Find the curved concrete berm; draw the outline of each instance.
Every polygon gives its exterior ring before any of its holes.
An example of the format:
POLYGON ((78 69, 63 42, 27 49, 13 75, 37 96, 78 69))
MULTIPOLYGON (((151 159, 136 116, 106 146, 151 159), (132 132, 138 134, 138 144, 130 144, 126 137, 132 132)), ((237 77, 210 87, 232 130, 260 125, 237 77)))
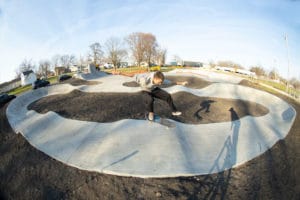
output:
POLYGON ((31 110, 27 110, 27 106, 32 102, 48 95, 67 93, 75 89, 87 92, 136 92, 140 89, 122 86, 124 82, 132 81, 130 77, 116 76, 103 76, 99 78, 103 84, 84 86, 72 86, 68 84, 57 85, 28 92, 18 97, 10 103, 7 109, 7 115, 9 122, 16 133, 21 133, 33 146, 54 158, 64 163, 81 169, 126 176, 147 177, 167 177, 197 175, 215 173, 240 165, 258 156, 270 148, 279 140, 284 138, 288 133, 296 116, 296 112, 289 104, 277 97, 261 91, 235 84, 238 80, 222 75, 198 71, 179 71, 167 73, 170 75, 177 75, 183 73, 188 76, 197 76, 215 82, 204 89, 192 89, 181 86, 175 86, 165 89, 171 93, 182 91, 189 92, 199 96, 204 96, 239 99, 256 102, 263 105, 269 109, 269 113, 260 117, 252 117, 248 116, 232 122, 194 125, 175 122, 177 127, 168 129, 164 126, 144 120, 127 119, 109 123, 101 123, 73 120, 64 118, 53 112, 41 114, 31 110), (230 80, 235 80, 231 84, 230 80))

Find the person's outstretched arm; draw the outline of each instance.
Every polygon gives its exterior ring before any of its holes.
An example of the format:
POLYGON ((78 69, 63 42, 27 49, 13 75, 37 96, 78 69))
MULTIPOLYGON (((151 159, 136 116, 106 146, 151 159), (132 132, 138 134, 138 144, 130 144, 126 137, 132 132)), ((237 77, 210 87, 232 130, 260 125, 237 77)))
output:
POLYGON ((178 85, 183 85, 184 86, 188 84, 188 81, 179 81, 175 83, 178 85))

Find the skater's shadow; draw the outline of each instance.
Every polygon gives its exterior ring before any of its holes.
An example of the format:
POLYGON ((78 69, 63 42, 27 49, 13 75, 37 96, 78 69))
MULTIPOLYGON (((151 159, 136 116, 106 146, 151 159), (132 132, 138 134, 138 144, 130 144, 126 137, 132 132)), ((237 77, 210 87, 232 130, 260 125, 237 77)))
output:
POLYGON ((201 102, 200 105, 200 109, 197 110, 194 115, 198 120, 202 120, 202 116, 200 114, 201 111, 205 110, 205 114, 206 113, 210 112, 210 108, 211 104, 215 102, 216 101, 210 100, 205 100, 201 102))
POLYGON ((235 110, 231 107, 229 110, 231 114, 231 128, 232 132, 231 139, 231 151, 230 160, 232 164, 232 165, 236 164, 237 144, 239 134, 240 126, 241 124, 240 119, 238 115, 235 110))

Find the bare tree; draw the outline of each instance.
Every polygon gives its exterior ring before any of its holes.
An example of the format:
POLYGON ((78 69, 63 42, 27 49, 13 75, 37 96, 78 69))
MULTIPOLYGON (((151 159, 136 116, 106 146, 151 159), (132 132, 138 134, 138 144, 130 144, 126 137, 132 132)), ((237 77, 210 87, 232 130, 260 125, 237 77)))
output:
POLYGON ((39 63, 39 70, 38 70, 40 75, 45 77, 46 79, 49 71, 50 71, 51 65, 50 61, 48 60, 41 60, 39 63))
POLYGON ((218 61, 218 65, 217 63, 218 66, 227 67, 231 67, 237 69, 243 69, 243 67, 239 64, 232 61, 227 61, 229 60, 225 61, 218 61))
POLYGON ((166 49, 159 47, 158 47, 156 52, 155 61, 158 65, 165 65, 166 61, 167 49, 166 49))
POLYGON ((133 56, 138 66, 140 66, 140 65, 142 61, 146 61, 148 63, 148 67, 152 66, 151 65, 151 61, 155 59, 156 52, 158 45, 156 39, 156 38, 153 34, 149 33, 136 32, 131 34, 126 38, 126 40, 129 46, 133 56))
POLYGON ((52 66, 55 68, 59 66, 60 65, 60 61, 61 57, 59 54, 57 54, 53 56, 51 60, 52 62, 52 66))
POLYGON ((156 38, 153 34, 149 33, 142 33, 142 37, 144 53, 145 60, 148 64, 148 70, 150 70, 151 64, 151 62, 154 58, 157 53, 157 49, 158 45, 156 39, 156 38))
POLYGON ((16 70, 15 69, 16 77, 20 77, 20 76, 22 72, 31 70, 35 71, 36 67, 33 63, 32 59, 28 60, 26 59, 25 58, 16 70))
POLYGON ((65 67, 67 67, 69 60, 69 55, 62 55, 60 58, 60 64, 65 67))
POLYGON ((68 68, 76 63, 76 59, 75 55, 70 55, 64 54, 66 55, 62 55, 60 58, 60 61, 61 65, 67 68, 68 69, 70 69, 68 68))
POLYGON ((295 78, 292 78, 289 82, 292 86, 293 84, 293 86, 296 90, 300 90, 300 81, 295 78))
POLYGON ((124 40, 126 40, 128 44, 131 51, 132 55, 138 66, 139 67, 144 58, 144 50, 142 38, 142 33, 138 32, 136 32, 131 34, 124 40))
POLYGON ((105 46, 107 53, 107 58, 114 66, 114 70, 116 71, 117 66, 121 64, 120 63, 122 60, 127 54, 127 53, 124 47, 123 46, 122 42, 119 38, 115 37, 112 37, 106 40, 108 41, 105 42, 105 46))
POLYGON ((216 65, 216 63, 212 60, 210 60, 209 63, 210 67, 214 68, 216 65))
POLYGON ((272 79, 276 80, 279 76, 276 70, 277 69, 274 69, 270 71, 268 75, 269 78, 272 79))
POLYGON ((83 67, 86 63, 87 62, 84 58, 84 57, 80 55, 78 63, 79 68, 80 72, 82 71, 83 67))
POLYGON ((260 66, 252 66, 250 69, 251 72, 253 72, 258 76, 265 76, 266 73, 264 69, 260 66))
POLYGON ((71 56, 70 54, 69 61, 69 66, 74 65, 78 62, 77 61, 76 56, 72 54, 71 56))
POLYGON ((94 43, 89 46, 90 48, 90 52, 88 54, 88 60, 92 61, 96 67, 97 66, 100 64, 103 57, 103 53, 102 48, 100 44, 101 43, 96 42, 94 43))

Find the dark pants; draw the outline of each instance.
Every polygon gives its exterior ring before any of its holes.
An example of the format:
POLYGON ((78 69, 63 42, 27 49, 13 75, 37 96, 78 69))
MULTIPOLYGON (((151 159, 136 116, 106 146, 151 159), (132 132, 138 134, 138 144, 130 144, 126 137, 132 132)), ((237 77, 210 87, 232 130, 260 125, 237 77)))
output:
POLYGON ((177 110, 173 102, 171 95, 165 91, 157 87, 150 92, 146 91, 144 91, 142 92, 146 94, 151 98, 148 98, 147 105, 147 111, 149 112, 153 112, 154 108, 154 98, 157 98, 162 100, 166 102, 167 102, 170 107, 172 111, 172 112, 177 111, 177 110))

